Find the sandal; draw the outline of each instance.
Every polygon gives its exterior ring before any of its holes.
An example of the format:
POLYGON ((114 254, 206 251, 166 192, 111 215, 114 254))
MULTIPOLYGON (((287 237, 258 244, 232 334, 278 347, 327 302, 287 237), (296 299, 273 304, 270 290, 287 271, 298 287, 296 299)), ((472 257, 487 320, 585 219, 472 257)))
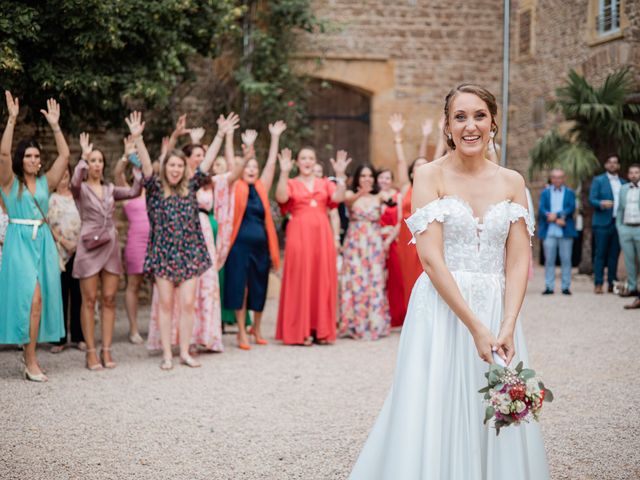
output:
POLYGON ((135 334, 131 334, 129 335, 129 339, 130 343, 137 345, 140 345, 144 343, 144 339, 143 338, 140 334, 136 332, 135 334))
POLYGON ((180 363, 184 365, 188 366, 192 368, 197 368, 201 367, 201 363, 196 360, 193 357, 189 356, 186 357, 180 356, 180 363))
POLYGON ((105 368, 109 369, 113 369, 117 366, 116 362, 112 361, 108 361, 108 362, 104 360, 104 352, 110 352, 112 348, 102 347, 100 355, 100 358, 105 368))
POLYGON ((172 370, 173 368, 173 363, 171 358, 167 358, 169 359, 163 359, 163 360, 160 365, 160 369, 166 371, 172 370))
POLYGON ((306 337, 303 343, 303 346, 312 346, 314 341, 314 337, 312 336, 306 337))
POLYGON ((89 364, 88 359, 88 354, 97 352, 95 348, 89 349, 87 348, 85 352, 86 354, 86 368, 91 371, 98 371, 103 369, 103 365, 99 362, 92 365, 89 364))

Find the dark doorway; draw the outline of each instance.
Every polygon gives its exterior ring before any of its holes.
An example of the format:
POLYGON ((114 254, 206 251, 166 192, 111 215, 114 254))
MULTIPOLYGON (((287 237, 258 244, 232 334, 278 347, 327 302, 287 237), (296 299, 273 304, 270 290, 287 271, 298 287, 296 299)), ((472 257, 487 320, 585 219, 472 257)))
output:
POLYGON ((319 161, 325 165, 325 172, 331 172, 329 160, 337 151, 342 149, 347 151, 353 160, 348 173, 353 172, 358 164, 370 161, 369 137, 370 133, 370 97, 364 93, 342 84, 320 80, 315 80, 310 83, 311 94, 308 105, 311 124, 314 132, 313 143, 317 150, 319 161))

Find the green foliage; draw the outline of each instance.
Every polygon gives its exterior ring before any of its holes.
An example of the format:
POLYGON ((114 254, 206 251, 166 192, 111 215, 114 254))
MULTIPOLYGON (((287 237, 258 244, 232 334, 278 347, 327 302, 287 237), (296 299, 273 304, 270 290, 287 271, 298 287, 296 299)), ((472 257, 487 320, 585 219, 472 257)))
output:
POLYGON ((194 55, 232 59, 226 67, 236 74, 218 75, 222 87, 215 90, 219 98, 207 99, 216 108, 236 109, 254 126, 263 128, 267 121, 284 118, 292 131, 305 124, 305 82, 291 70, 288 62, 296 31, 322 28, 311 12, 309 0, 102 0, 0 0, 0 88, 10 90, 19 97, 28 121, 41 122, 39 112, 48 97, 57 97, 62 105, 63 123, 74 130, 95 126, 122 125, 122 119, 131 108, 173 113, 175 87, 194 77, 188 66, 194 55))
POLYGON ((640 161, 640 125, 632 118, 640 114, 640 106, 624 103, 631 90, 631 76, 628 68, 610 74, 599 88, 594 87, 587 82, 585 78, 571 70, 566 84, 556 90, 556 100, 550 104, 550 109, 562 115, 563 119, 569 123, 568 131, 561 133, 556 126, 538 140, 530 152, 532 160, 531 174, 539 170, 555 167, 562 167, 575 182, 585 181, 598 171, 607 154, 613 151, 619 151, 622 162, 626 164, 640 161))

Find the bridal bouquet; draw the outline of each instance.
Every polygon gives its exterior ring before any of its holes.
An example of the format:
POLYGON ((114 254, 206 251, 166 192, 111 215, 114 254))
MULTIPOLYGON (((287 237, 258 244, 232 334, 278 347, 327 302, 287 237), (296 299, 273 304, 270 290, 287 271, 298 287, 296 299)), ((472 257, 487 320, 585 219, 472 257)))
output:
POLYGON ((536 375, 535 370, 522 368, 524 363, 520 362, 514 369, 495 363, 490 366, 489 370, 485 375, 489 384, 478 392, 484 394, 484 398, 487 405, 484 422, 485 424, 493 418, 497 436, 502 428, 513 424, 517 425, 523 422, 538 421, 543 402, 553 402, 553 394, 536 375))

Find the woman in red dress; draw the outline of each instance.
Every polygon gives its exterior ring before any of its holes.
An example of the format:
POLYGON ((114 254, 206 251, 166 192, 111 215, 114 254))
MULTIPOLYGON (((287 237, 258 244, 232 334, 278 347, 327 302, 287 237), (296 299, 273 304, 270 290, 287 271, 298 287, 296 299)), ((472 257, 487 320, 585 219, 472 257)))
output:
MULTIPOLYGON (((422 139, 417 157, 408 168, 402 142, 402 133, 405 123, 401 114, 393 114, 389 120, 389 124, 394 134, 395 151, 397 160, 398 183, 400 188, 402 213, 402 220, 398 240, 398 255, 403 281, 404 309, 407 307, 413 287, 417 279, 423 271, 415 246, 409 244, 412 236, 404 221, 411 215, 411 203, 413 174, 416 169, 429 161, 427 155, 428 138, 432 130, 432 121, 428 119, 422 124, 422 139)), ((444 136, 440 133, 434 157, 438 158, 446 152, 446 143, 444 136)), ((442 132, 442 125, 438 131, 442 132)))
POLYGON ((327 212, 345 199, 346 168, 351 161, 345 151, 339 151, 335 160, 331 159, 338 181, 337 185, 326 178, 316 178, 313 168, 316 163, 316 154, 312 148, 303 148, 299 153, 296 161, 298 176, 290 180, 289 175, 293 165, 291 150, 284 149, 279 157, 281 171, 275 196, 283 212, 291 215, 286 231, 285 256, 277 325, 276 339, 290 345, 311 345, 314 340, 320 344, 333 343, 336 337, 337 315, 337 261, 332 230, 327 212))
POLYGON ((406 306, 404 302, 404 287, 402 273, 398 251, 398 236, 402 221, 401 210, 401 195, 393 186, 393 174, 388 168, 377 173, 376 181, 382 192, 389 196, 387 201, 383 202, 380 223, 383 228, 384 247, 387 253, 386 264, 387 275, 386 288, 392 328, 402 326, 406 312, 406 306))

